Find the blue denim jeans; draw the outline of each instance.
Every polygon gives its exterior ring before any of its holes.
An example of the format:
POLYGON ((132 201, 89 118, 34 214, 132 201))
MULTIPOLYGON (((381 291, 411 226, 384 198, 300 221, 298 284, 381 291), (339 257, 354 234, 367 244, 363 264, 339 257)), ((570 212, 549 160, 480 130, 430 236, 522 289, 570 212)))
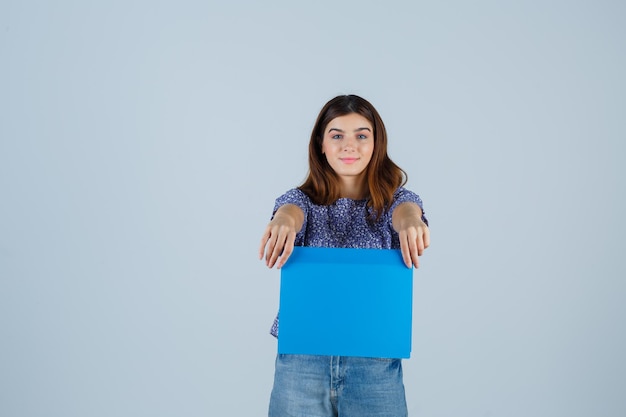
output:
POLYGON ((269 417, 407 417, 407 411, 400 359, 390 359, 326 356, 296 355, 277 354, 274 384, 270 400, 269 417))

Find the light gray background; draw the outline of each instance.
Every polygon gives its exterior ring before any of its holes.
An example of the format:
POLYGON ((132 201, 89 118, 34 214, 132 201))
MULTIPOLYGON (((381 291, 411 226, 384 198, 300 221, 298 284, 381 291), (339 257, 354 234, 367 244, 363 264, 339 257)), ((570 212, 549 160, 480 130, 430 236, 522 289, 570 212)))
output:
POLYGON ((308 135, 321 105, 337 94, 358 93, 375 104, 389 128, 391 157, 410 174, 409 188, 423 196, 432 227, 432 244, 415 276, 413 357, 405 363, 405 383, 411 416, 606 417, 626 416, 626 285, 624 281, 626 97, 625 4, 618 1, 319 1, 315 2, 109 1, 2 1, 0 12, 0 416, 266 416, 276 343, 267 333, 277 308, 279 274, 256 259, 257 246, 276 197, 305 178, 308 135))

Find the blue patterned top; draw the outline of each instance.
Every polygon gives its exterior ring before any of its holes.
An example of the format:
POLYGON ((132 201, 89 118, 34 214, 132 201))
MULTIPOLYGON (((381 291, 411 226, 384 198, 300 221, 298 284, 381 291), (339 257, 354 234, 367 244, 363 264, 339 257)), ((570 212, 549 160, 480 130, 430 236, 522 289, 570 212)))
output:
MULTIPOLYGON (((424 214, 422 201, 418 195, 400 186, 394 194, 392 206, 377 221, 371 220, 374 210, 367 207, 367 199, 357 200, 346 198, 341 198, 329 205, 315 205, 304 192, 296 188, 290 190, 276 199, 273 214, 283 205, 292 204, 301 208, 304 213, 304 224, 295 239, 295 246, 350 248, 395 249, 400 249, 398 233, 392 227, 392 214, 395 207, 404 202, 413 202, 419 205, 424 214)), ((271 329, 270 333, 276 337, 278 336, 278 315, 271 329)), ((423 214, 421 219, 428 225, 427 220, 423 214)))

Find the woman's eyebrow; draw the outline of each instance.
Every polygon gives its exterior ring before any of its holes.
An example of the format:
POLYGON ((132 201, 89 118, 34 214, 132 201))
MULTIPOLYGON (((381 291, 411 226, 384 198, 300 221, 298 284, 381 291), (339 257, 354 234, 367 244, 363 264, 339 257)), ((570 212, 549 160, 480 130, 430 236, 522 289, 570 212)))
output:
MULTIPOLYGON (((355 128, 354 132, 357 132, 366 130, 370 132, 371 132, 371 129, 367 127, 361 127, 356 129, 355 128)), ((331 128, 327 131, 329 132, 336 131, 342 133, 344 133, 344 131, 338 128, 331 128)))

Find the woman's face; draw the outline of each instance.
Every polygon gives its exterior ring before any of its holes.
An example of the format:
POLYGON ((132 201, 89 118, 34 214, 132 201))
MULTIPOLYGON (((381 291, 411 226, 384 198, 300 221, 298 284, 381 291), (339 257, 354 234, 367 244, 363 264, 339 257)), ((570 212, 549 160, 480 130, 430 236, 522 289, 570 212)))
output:
POLYGON ((338 176, 343 179, 358 179, 364 172, 372 157, 374 148, 374 130, 372 124, 364 117, 356 113, 351 113, 331 120, 325 128, 322 145, 322 152, 326 157, 329 164, 338 176))

